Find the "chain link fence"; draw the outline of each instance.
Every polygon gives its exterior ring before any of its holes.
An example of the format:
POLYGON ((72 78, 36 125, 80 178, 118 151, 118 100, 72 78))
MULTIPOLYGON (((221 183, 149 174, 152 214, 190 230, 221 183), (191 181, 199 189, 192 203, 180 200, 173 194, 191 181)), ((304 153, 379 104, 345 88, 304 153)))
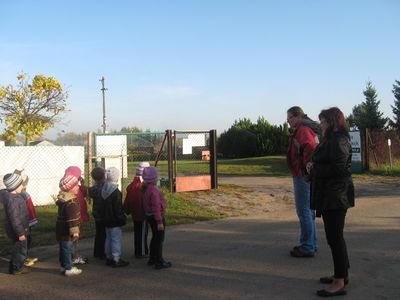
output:
POLYGON ((165 140, 165 132, 141 132, 139 133, 98 134, 94 134, 89 142, 90 155, 88 157, 91 163, 89 167, 89 175, 92 168, 96 166, 101 166, 105 168, 112 167, 117 167, 121 172, 121 177, 120 186, 122 193, 133 179, 136 167, 140 162, 146 161, 153 165, 158 157, 158 162, 157 167, 160 174, 160 181, 163 182, 168 178, 167 147, 165 140))

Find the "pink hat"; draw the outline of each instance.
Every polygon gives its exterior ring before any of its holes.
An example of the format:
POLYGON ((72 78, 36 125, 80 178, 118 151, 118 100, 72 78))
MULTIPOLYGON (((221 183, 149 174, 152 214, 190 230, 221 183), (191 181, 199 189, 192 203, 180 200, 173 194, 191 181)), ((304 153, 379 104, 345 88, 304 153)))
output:
POLYGON ((60 189, 63 191, 67 192, 71 191, 74 187, 78 185, 79 181, 78 178, 72 175, 66 175, 60 180, 59 185, 60 189))
POLYGON ((76 177, 78 180, 81 177, 82 173, 81 169, 79 167, 75 166, 72 166, 68 167, 65 171, 65 176, 70 175, 76 177))

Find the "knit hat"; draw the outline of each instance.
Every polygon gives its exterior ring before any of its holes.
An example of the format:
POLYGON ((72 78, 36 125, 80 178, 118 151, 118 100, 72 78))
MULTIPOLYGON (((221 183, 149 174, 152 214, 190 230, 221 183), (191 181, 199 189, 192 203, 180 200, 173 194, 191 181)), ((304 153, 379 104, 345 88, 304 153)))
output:
POLYGON ((64 175, 64 177, 60 180, 59 185, 60 189, 65 192, 71 191, 74 187, 78 185, 79 181, 77 177, 70 175, 64 175))
POLYGON ((143 180, 147 183, 152 183, 156 181, 158 177, 158 172, 156 168, 152 166, 149 167, 145 168, 144 167, 143 174, 143 180))
POLYGON ((141 176, 143 175, 143 172, 144 168, 150 167, 150 164, 147 162, 143 162, 139 163, 136 167, 136 175, 141 176))
POLYGON ((101 167, 95 167, 91 172, 91 174, 92 178, 96 181, 100 181, 105 179, 105 169, 101 167))
POLYGON ((65 175, 70 175, 76 177, 78 179, 82 176, 82 172, 80 168, 76 166, 72 166, 68 167, 65 171, 65 175))
POLYGON ((29 180, 29 178, 26 173, 24 169, 18 170, 19 169, 15 169, 13 173, 20 175, 23 181, 23 184, 26 186, 28 184, 29 180))
POLYGON ((15 190, 22 184, 23 180, 21 176, 15 173, 8 173, 10 174, 6 174, 3 178, 3 182, 6 188, 9 192, 11 192, 15 190))
POLYGON ((120 172, 119 171, 116 167, 111 167, 106 169, 106 179, 108 182, 117 183, 119 179, 120 172))

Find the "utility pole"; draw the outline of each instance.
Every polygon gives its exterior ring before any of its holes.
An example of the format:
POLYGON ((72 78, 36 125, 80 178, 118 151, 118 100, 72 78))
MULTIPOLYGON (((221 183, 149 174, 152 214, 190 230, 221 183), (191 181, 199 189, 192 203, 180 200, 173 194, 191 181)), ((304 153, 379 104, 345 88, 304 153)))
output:
POLYGON ((98 81, 101 81, 102 85, 101 92, 102 90, 103 104, 103 123, 102 125, 103 129, 103 133, 106 133, 106 118, 105 101, 105 91, 108 89, 104 87, 104 84, 105 80, 104 76, 98 81))

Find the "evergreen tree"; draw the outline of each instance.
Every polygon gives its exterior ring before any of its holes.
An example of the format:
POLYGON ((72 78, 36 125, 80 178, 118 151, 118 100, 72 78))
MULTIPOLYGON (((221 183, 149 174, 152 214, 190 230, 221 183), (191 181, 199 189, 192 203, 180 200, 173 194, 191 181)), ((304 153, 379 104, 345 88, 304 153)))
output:
POLYGON ((397 131, 400 131, 400 81, 396 80, 395 79, 395 84, 393 84, 393 88, 392 91, 394 95, 395 99, 394 101, 394 105, 395 106, 391 105, 394 116, 393 120, 390 120, 389 122, 391 127, 397 131))
POLYGON ((370 81, 367 81, 366 89, 362 92, 367 100, 360 104, 353 107, 352 114, 348 118, 351 127, 356 127, 360 130, 367 128, 370 130, 374 130, 383 129, 386 125, 388 119, 383 117, 383 113, 379 111, 379 107, 380 101, 376 99, 378 96, 376 90, 370 81))

